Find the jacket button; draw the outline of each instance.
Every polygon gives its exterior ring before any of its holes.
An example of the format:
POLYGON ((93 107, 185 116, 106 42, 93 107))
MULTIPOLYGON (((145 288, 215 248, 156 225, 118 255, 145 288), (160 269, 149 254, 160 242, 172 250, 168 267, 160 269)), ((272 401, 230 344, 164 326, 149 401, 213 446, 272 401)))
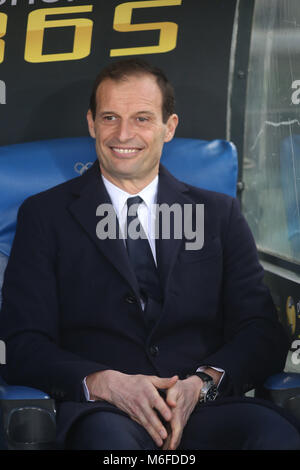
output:
POLYGON ((158 355, 159 351, 159 347, 156 345, 152 345, 149 350, 151 355, 155 357, 156 356, 158 355))
POLYGON ((125 298, 125 302, 130 303, 128 304, 133 304, 137 303, 137 301, 135 297, 136 296, 134 296, 130 294, 128 294, 125 298))

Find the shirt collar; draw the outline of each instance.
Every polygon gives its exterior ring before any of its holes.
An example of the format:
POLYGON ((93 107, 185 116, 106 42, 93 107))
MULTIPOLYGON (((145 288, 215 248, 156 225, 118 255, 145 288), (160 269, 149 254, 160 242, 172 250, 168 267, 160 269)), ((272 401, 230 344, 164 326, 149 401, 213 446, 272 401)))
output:
POLYGON ((110 197, 118 217, 119 216, 129 197, 140 196, 143 200, 149 210, 152 204, 155 204, 157 199, 158 183, 158 175, 144 188, 138 193, 133 195, 133 194, 128 193, 115 185, 104 177, 105 176, 101 175, 103 182, 110 197))

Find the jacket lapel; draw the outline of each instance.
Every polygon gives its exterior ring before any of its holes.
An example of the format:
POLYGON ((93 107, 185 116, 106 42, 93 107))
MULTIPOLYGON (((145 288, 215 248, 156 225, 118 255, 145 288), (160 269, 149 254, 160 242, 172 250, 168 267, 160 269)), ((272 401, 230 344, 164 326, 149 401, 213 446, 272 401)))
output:
MULTIPOLYGON (((126 249, 123 240, 118 237, 118 224, 117 227, 117 235, 116 239, 107 238, 101 240, 97 235, 96 228, 102 217, 96 215, 97 208, 101 204, 112 204, 102 180, 98 162, 97 160, 90 169, 82 176, 78 178, 78 184, 74 191, 74 201, 70 204, 69 209, 72 215, 86 232, 97 248, 114 266, 128 283, 138 297, 139 290, 136 278, 130 264, 126 249)), ((117 223, 117 216, 115 218, 117 223)))
MULTIPOLYGON (((179 253, 182 248, 184 242, 183 237, 179 238, 175 238, 174 228, 174 224, 171 223, 170 237, 166 238, 162 237, 163 220, 159 225, 159 236, 156 241, 157 261, 160 279, 164 289, 166 291, 171 272, 179 253)), ((184 204, 191 203, 190 199, 185 195, 188 191, 188 187, 183 183, 174 178, 166 169, 163 165, 160 165, 159 178, 159 183, 157 199, 157 205, 165 204, 170 208, 175 204, 180 206, 183 214, 184 204)))

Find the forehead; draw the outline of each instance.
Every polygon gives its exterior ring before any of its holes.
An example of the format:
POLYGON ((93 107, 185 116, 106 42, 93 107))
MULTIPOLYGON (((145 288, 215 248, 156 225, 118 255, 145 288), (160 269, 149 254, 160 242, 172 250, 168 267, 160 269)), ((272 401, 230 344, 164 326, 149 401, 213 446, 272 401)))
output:
POLYGON ((141 107, 145 110, 150 109, 161 113, 162 107, 162 94, 155 77, 149 74, 145 74, 141 75, 133 75, 120 80, 105 79, 99 86, 96 94, 97 100, 97 110, 103 111, 108 107, 110 111, 113 111, 115 107, 120 108, 128 108, 132 109, 136 108, 137 110, 141 107))

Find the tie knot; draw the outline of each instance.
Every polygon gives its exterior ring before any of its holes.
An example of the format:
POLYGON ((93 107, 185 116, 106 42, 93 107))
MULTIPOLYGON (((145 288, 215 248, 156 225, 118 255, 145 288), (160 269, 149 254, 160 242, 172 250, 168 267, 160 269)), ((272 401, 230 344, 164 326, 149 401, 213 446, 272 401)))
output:
POLYGON ((139 196, 133 196, 135 197, 131 197, 127 199, 127 205, 128 211, 130 207, 135 204, 138 205, 140 205, 143 201, 143 199, 139 196))

